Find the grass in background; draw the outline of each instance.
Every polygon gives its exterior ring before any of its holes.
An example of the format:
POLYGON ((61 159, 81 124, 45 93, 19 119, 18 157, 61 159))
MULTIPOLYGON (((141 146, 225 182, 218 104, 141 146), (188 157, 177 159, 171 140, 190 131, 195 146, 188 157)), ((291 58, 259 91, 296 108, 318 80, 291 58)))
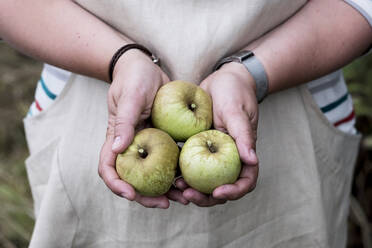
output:
POLYGON ((344 70, 349 90, 353 97, 355 110, 357 117, 357 121, 356 125, 358 130, 363 134, 363 138, 360 149, 359 156, 355 169, 353 182, 352 195, 355 199, 352 203, 352 209, 349 224, 349 247, 358 248, 363 248, 362 240, 364 236, 364 244, 369 243, 368 247, 372 247, 372 164, 372 54, 362 57, 344 70))
POLYGON ((1 204, 0 213, 0 247, 27 247, 30 238, 34 223, 32 208, 32 202, 28 184, 26 180, 27 178, 24 165, 24 154, 20 154, 20 156, 0 159, 0 200, 1 204))
POLYGON ((27 178, 24 161, 28 154, 27 148, 25 140, 22 119, 26 114, 33 97, 37 81, 42 67, 41 63, 35 61, 16 52, 4 44, 0 42, 0 247, 8 248, 21 247, 27 247, 31 236, 34 223, 33 216, 32 199, 27 178))
MULTIPOLYGON (((0 41, 0 248, 27 247, 31 236, 34 223, 33 217, 32 200, 25 168, 24 161, 28 155, 24 134, 22 121, 34 96, 34 92, 42 67, 41 63, 35 61, 16 52, 0 41)), ((347 79, 350 91, 353 96, 357 118, 357 127, 365 136, 361 150, 360 157, 356 167, 353 189, 353 195, 369 218, 369 224, 372 220, 372 100, 372 55, 358 60, 344 70, 347 79)), ((362 248, 361 228, 356 217, 351 217, 349 223, 349 248, 362 248)))

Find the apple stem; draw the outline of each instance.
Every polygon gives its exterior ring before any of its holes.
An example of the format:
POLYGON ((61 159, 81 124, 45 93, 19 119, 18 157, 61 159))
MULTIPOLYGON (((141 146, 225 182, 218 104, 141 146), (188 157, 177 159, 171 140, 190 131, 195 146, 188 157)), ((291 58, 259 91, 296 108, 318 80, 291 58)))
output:
POLYGON ((138 149, 138 152, 141 158, 144 158, 148 155, 146 151, 142 148, 138 149))
POLYGON ((215 153, 217 151, 215 147, 214 147, 212 142, 209 140, 208 139, 207 144, 208 148, 211 153, 215 153))
POLYGON ((207 142, 208 147, 210 148, 212 145, 212 143, 209 139, 207 142))
POLYGON ((193 103, 190 105, 190 108, 193 112, 196 108, 196 105, 197 104, 193 103))

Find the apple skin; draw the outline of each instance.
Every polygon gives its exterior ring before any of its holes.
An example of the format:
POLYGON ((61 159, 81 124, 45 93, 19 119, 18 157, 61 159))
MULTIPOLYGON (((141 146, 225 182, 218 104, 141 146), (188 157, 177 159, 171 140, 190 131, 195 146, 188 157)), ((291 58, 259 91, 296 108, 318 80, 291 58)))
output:
POLYGON ((188 139, 182 148, 180 155, 179 162, 182 175, 186 182, 193 188, 199 191, 207 194, 211 194, 215 188, 221 185, 234 183, 239 176, 241 168, 241 163, 238 150, 233 139, 228 135, 217 130, 209 130, 197 134, 188 139))
POLYGON ((136 134, 132 143, 125 151, 117 156, 116 165, 117 172, 121 179, 132 185, 139 194, 146 196, 159 196, 165 194, 170 188, 173 182, 175 176, 179 155, 179 149, 177 145, 168 134, 160 130, 152 128, 148 128, 142 130, 136 134))
POLYGON ((161 87, 157 93, 153 105, 151 117, 154 127, 158 128, 168 133, 175 141, 185 141, 194 134, 207 130, 211 127, 213 115, 212 112, 212 99, 204 90, 195 84, 182 81, 172 81, 161 87))

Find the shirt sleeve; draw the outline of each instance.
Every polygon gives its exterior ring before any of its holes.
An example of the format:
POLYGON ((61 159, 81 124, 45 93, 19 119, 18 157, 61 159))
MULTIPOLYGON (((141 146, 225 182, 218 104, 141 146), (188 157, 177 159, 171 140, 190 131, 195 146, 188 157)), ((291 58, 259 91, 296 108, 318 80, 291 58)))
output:
MULTIPOLYGON (((343 0, 347 3, 356 9, 360 14, 364 16, 369 23, 372 28, 372 0, 343 0)), ((372 43, 371 45, 365 54, 371 54, 372 50, 372 43)))
POLYGON ((364 16, 371 26, 372 26, 372 0, 344 0, 345 2, 349 4, 362 14, 364 16))

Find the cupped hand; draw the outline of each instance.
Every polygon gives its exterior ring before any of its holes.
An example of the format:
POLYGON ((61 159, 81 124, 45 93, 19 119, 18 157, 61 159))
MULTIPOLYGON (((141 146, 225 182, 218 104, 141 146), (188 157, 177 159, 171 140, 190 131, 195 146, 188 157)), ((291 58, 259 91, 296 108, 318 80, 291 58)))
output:
POLYGON ((144 126, 151 113, 152 106, 156 93, 161 86, 169 81, 167 75, 144 54, 138 50, 132 49, 124 54, 117 62, 113 75, 113 81, 108 92, 108 110, 109 112, 108 125, 105 142, 101 150, 98 170, 99 174, 105 183, 112 192, 131 201, 135 201, 146 207, 169 208, 169 199, 177 201, 183 204, 189 203, 183 196, 181 191, 172 187, 167 194, 157 197, 146 197, 137 193, 132 186, 119 178, 115 168, 116 159, 117 155, 125 150, 130 145, 133 140, 136 130, 144 126))
POLYGON ((199 85, 211 95, 213 102, 213 116, 214 128, 227 133, 233 137, 237 146, 242 163, 242 167, 240 175, 237 181, 233 184, 228 184, 217 187, 211 195, 206 195, 196 190, 189 187, 183 179, 177 179, 176 186, 183 191, 183 196, 188 200, 199 206, 206 207, 224 203, 228 200, 235 200, 239 199, 254 189, 257 181, 258 173, 258 159, 255 151, 258 120, 258 104, 256 98, 256 93, 255 84, 252 77, 242 64, 232 62, 222 66, 219 70, 211 74, 199 85))

